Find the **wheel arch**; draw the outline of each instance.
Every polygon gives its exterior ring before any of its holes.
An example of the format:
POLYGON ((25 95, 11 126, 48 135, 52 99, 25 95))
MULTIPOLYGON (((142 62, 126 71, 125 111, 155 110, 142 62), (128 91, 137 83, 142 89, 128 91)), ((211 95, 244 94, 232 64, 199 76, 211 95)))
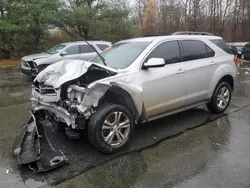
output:
POLYGON ((234 84, 235 86, 234 79, 231 75, 226 75, 224 76, 219 80, 217 85, 222 82, 227 82, 230 86, 233 91, 234 87, 234 84))
POLYGON ((118 86, 114 85, 111 86, 113 87, 110 87, 102 98, 103 99, 100 99, 98 106, 107 103, 113 103, 122 105, 127 107, 132 113, 135 117, 135 120, 137 120, 140 118, 142 110, 142 108, 140 108, 138 103, 143 102, 141 101, 135 101, 136 99, 132 97, 130 93, 124 89, 118 86))
POLYGON ((225 81, 230 85, 232 90, 234 90, 235 84, 235 80, 237 73, 235 72, 237 72, 232 66, 226 65, 224 65, 217 69, 213 76, 211 85, 210 89, 209 98, 211 98, 217 86, 220 82, 225 81))

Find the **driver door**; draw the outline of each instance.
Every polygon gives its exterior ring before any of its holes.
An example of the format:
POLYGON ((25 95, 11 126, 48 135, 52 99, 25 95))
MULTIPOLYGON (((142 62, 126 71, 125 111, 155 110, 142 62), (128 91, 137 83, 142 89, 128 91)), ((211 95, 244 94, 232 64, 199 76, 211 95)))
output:
POLYGON ((146 62, 151 58, 163 58, 165 61, 165 66, 161 67, 149 68, 145 70, 141 70, 142 83, 143 87, 143 97, 145 108, 149 118, 158 115, 183 107, 185 107, 187 91, 186 82, 184 78, 185 70, 183 67, 184 62, 181 62, 181 56, 180 49, 178 41, 168 41, 160 44, 150 53, 144 62, 146 62))

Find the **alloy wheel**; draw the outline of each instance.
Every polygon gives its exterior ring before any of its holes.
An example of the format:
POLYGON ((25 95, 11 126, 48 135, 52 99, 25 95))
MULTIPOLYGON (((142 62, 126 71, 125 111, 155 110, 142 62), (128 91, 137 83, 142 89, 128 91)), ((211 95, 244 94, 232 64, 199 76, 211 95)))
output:
POLYGON ((102 131, 103 138, 105 142, 113 147, 117 148, 122 146, 128 139, 129 134, 130 130, 130 121, 126 114, 122 112, 117 112, 119 111, 111 113, 106 119, 105 119, 103 124, 102 131))
POLYGON ((224 110, 228 105, 230 98, 230 92, 228 88, 226 87, 222 87, 218 93, 217 100, 217 105, 220 110, 224 110))

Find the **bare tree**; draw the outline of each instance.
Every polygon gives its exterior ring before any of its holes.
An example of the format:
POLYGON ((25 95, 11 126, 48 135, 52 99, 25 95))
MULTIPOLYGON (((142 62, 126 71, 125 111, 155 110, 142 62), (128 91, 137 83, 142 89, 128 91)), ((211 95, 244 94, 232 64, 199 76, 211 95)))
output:
POLYGON ((136 0, 137 9, 138 15, 138 19, 139 25, 143 26, 143 31, 147 30, 151 32, 156 32, 156 34, 170 34, 176 31, 181 30, 204 31, 208 31, 223 37, 229 41, 233 41, 250 40, 250 35, 247 34, 250 32, 250 0, 158 0, 157 2, 159 6, 153 12, 157 13, 153 16, 148 16, 149 12, 148 12, 150 4, 150 0, 136 0), (151 19, 151 21, 147 21, 148 24, 145 24, 145 19, 146 17, 151 19), (154 29, 152 29, 152 25, 154 25, 154 29))

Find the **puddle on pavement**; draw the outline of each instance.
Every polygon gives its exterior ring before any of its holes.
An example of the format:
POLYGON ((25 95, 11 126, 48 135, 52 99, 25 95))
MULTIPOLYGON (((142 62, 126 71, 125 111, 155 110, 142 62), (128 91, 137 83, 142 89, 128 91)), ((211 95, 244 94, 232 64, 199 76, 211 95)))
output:
POLYGON ((29 180, 23 181, 23 180, 20 176, 20 175, 17 170, 5 168, 3 168, 1 167, 5 165, 0 164, 0 187, 3 188, 34 188, 39 186, 43 186, 47 184, 43 182, 39 182, 32 179, 27 179, 29 180))
POLYGON ((21 74, 17 68, 12 68, 14 69, 8 69, 0 70, 0 107, 11 105, 16 105, 24 103, 28 101, 30 97, 31 93, 31 82, 28 78, 21 74))
POLYGON ((15 86, 11 87, 3 86, 5 87, 0 87, 0 107, 11 105, 16 105, 28 102, 31 95, 31 86, 27 85, 22 85, 24 86, 15 86))

